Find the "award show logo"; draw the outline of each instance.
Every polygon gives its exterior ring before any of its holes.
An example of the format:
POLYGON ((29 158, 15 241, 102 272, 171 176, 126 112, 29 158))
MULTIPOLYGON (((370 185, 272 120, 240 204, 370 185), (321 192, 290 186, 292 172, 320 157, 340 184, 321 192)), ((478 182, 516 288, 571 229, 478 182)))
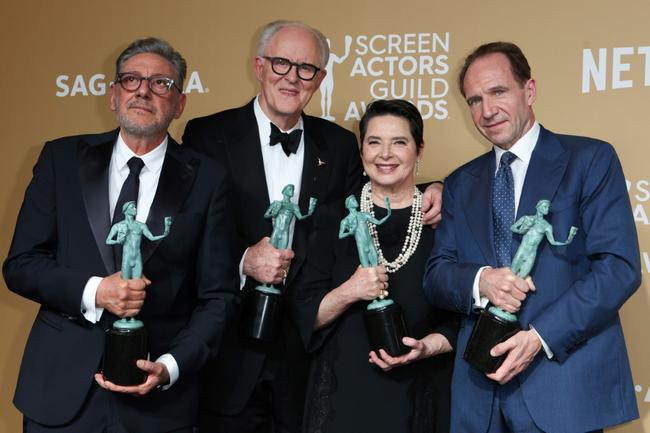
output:
MULTIPOLYGON (((334 86, 334 80, 333 67, 334 63, 341 64, 347 59, 352 41, 352 36, 346 35, 344 39, 345 41, 345 51, 342 56, 338 56, 335 54, 330 52, 329 60, 325 68, 327 73, 320 86, 321 100, 321 110, 322 112, 321 117, 327 120, 335 121, 335 118, 331 115, 332 97, 334 86)), ((328 45, 331 46, 330 39, 327 39, 328 45)))
MULTIPOLYGON (((646 179, 640 179, 632 181, 626 178, 626 184, 632 209, 634 219, 637 224, 646 226, 650 225, 650 220, 645 206, 650 199, 650 181, 646 179)), ((650 273, 650 253, 641 250, 642 268, 645 273, 650 273)), ((646 398, 650 398, 650 394, 646 397, 646 398)))
POLYGON ((650 46, 641 46, 637 47, 622 47, 591 49, 584 49, 582 59, 582 93, 590 93, 594 89, 598 91, 632 88, 640 83, 631 79, 631 73, 637 69, 643 69, 643 86, 650 87, 650 46))
POLYGON ((646 179, 641 179, 633 181, 626 179, 626 183, 627 189, 632 206, 633 214, 635 222, 645 225, 650 225, 650 222, 647 211, 645 207, 646 203, 650 200, 650 181, 646 179))
POLYGON ((397 34, 345 35, 342 55, 331 53, 329 61, 326 66, 327 74, 320 87, 321 99, 321 118, 333 121, 337 119, 331 114, 333 102, 339 106, 344 105, 344 121, 353 120, 360 120, 368 103, 378 99, 406 99, 413 103, 420 111, 424 120, 430 119, 443 120, 449 118, 447 98, 449 91, 448 75, 449 71, 450 32, 443 33, 411 33, 397 34), (354 89, 354 93, 334 93, 336 68, 337 85, 345 81, 345 85, 354 89), (357 94, 357 89, 363 90, 361 95, 357 94))
MULTIPOLYGON (((105 95, 110 82, 103 73, 97 73, 87 77, 82 74, 72 76, 63 74, 56 77, 55 84, 57 89, 55 93, 56 97, 77 96, 100 96, 105 95)), ((204 86, 199 75, 199 71, 192 71, 186 79, 184 94, 197 93, 208 93, 209 89, 204 86)))

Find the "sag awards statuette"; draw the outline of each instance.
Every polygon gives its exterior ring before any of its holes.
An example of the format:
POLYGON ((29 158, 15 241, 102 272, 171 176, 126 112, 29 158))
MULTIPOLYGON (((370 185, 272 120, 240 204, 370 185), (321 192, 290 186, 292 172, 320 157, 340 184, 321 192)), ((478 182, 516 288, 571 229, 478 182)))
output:
MULTIPOLYGON (((241 322, 242 330, 245 335, 254 339, 270 342, 274 340, 282 315, 282 294, 280 290, 272 285, 262 284, 245 293, 242 309, 242 318, 241 322)), ((272 219, 273 228, 270 240, 272 246, 278 249, 286 249, 289 245, 290 228, 294 218, 301 220, 313 215, 317 201, 314 197, 310 198, 308 214, 302 215, 298 206, 290 201, 294 194, 294 185, 288 184, 282 189, 283 199, 273 201, 265 213, 263 218, 272 219)), ((286 271, 284 276, 286 280, 286 271)))
MULTIPOLYGON (((364 320, 371 350, 376 351, 382 348, 391 356, 400 356, 409 352, 410 348, 402 344, 402 338, 408 334, 401 307, 391 299, 388 298, 384 290, 380 296, 369 303, 364 314, 364 320)), ((381 225, 391 216, 390 200, 386 197, 385 201, 387 212, 386 216, 380 220, 375 219, 370 213, 358 211, 359 205, 354 195, 350 195, 345 201, 345 205, 349 213, 340 223, 339 239, 354 235, 361 265, 363 267, 373 267, 379 265, 379 258, 370 233, 369 224, 381 225)))
MULTIPOLYGON (((494 306, 490 306, 489 308, 481 312, 472 332, 463 357, 472 366, 485 373, 491 373, 497 370, 506 356, 492 357, 489 352, 495 345, 509 338, 521 329, 516 315, 502 310, 494 306)), ((549 200, 539 200, 536 206, 536 215, 522 217, 512 225, 511 230, 515 233, 523 235, 521 243, 511 263, 511 271, 522 278, 528 277, 535 262, 538 246, 545 237, 551 245, 558 246, 567 245, 571 243, 578 229, 572 226, 565 242, 555 241, 553 233, 553 228, 543 217, 549 213, 551 205, 549 200)))
MULTIPOLYGON (((139 359, 148 359, 148 343, 146 330, 142 321, 130 317, 121 319, 114 322, 112 328, 106 329, 103 365, 103 377, 114 384, 127 386, 142 384, 146 379, 146 373, 138 368, 135 362, 139 359)), ((171 217, 166 217, 164 221, 164 233, 157 236, 152 235, 146 224, 134 220, 137 213, 135 202, 130 201, 125 203, 122 209, 125 219, 116 223, 112 227, 106 241, 108 245, 122 244, 121 278, 125 280, 141 278, 143 269, 140 245, 142 236, 144 236, 152 242, 166 237, 169 233, 171 222, 171 217)))

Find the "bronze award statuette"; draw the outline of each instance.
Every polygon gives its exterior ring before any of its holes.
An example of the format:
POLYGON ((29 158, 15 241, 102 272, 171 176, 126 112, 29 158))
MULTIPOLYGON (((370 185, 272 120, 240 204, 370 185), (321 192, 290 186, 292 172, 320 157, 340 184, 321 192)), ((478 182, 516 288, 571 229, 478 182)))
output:
MULTIPOLYGON (((138 368, 135 362, 139 359, 148 359, 149 352, 147 334, 143 322, 132 317, 119 319, 113 323, 112 328, 106 329, 102 373, 105 379, 115 384, 125 386, 138 385, 144 382, 147 374, 138 368)), ((145 224, 135 220, 137 212, 135 202, 124 203, 123 210, 125 219, 113 225, 107 238, 106 243, 110 245, 122 244, 121 278, 126 280, 140 278, 142 277, 143 266, 140 247, 142 235, 152 242, 166 237, 169 233, 171 222, 171 217, 165 217, 164 233, 155 237, 145 224)))
MULTIPOLYGON (((411 349, 403 344, 402 340, 408 333, 401 306, 383 294, 369 303, 364 314, 364 321, 371 350, 376 351, 382 348, 391 356, 396 357, 408 353, 411 349)), ((383 224, 391 215, 390 200, 386 198, 387 215, 380 220, 376 220, 370 213, 362 212, 358 210, 359 205, 354 195, 350 195, 345 201, 345 205, 349 213, 340 223, 339 239, 354 235, 361 265, 363 267, 373 267, 379 264, 378 255, 370 235, 368 227, 369 223, 377 225, 383 224)))
MULTIPOLYGON (((242 315, 240 323, 242 333, 246 336, 258 340, 269 342, 273 341, 278 330, 283 312, 283 301, 282 292, 272 285, 263 284, 245 292, 242 308, 242 315)), ((310 197, 308 213, 302 216, 298 205, 290 201, 294 194, 294 185, 288 184, 282 190, 283 198, 272 202, 263 217, 267 219, 271 218, 273 227, 270 242, 272 246, 278 249, 286 249, 289 245, 290 228, 294 218, 302 220, 312 215, 315 209, 317 200, 310 197)), ((286 270, 284 276, 286 280, 286 270)))
MULTIPOLYGON (((494 306, 490 306, 482 311, 474 327, 463 356, 466 361, 475 368, 485 373, 492 373, 497 370, 505 358, 505 354, 499 357, 490 356, 490 350, 496 345, 506 340, 516 333, 521 329, 516 315, 502 310, 494 306)), ((553 228, 543 217, 549 213, 551 205, 549 200, 539 200, 536 206, 536 216, 523 216, 511 226, 511 230, 515 233, 523 235, 521 243, 511 263, 511 271, 523 279, 528 277, 536 260, 537 248, 545 237, 551 245, 561 246, 570 244, 577 232, 577 227, 571 227, 568 238, 565 242, 555 241, 553 233, 553 228)))

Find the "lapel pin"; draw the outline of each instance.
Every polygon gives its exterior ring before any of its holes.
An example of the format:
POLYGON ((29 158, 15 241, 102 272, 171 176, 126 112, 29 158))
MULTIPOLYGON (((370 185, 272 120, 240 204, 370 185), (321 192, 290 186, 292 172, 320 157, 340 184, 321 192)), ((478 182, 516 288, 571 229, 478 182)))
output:
POLYGON ((322 160, 319 157, 318 159, 317 166, 320 166, 318 167, 325 165, 326 163, 326 162, 322 160))

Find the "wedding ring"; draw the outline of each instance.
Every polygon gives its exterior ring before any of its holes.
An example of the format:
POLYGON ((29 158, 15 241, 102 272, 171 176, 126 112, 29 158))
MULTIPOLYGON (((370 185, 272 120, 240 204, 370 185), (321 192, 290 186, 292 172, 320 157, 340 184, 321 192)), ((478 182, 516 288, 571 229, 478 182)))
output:
POLYGON ((283 269, 282 271, 283 275, 283 279, 286 279, 288 275, 288 269, 283 269))

